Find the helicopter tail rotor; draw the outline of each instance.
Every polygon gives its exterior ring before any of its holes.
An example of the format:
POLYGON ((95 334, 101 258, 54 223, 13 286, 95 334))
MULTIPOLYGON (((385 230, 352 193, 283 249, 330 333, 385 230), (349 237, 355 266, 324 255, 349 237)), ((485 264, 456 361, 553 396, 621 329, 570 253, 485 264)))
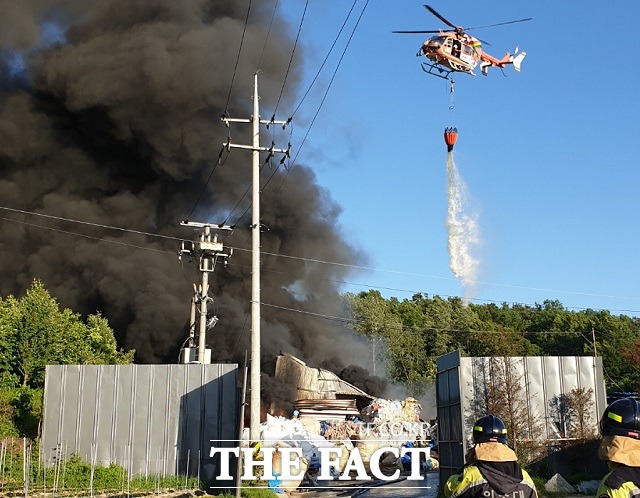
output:
POLYGON ((525 51, 518 53, 517 54, 518 50, 516 47, 516 51, 517 55, 515 54, 511 57, 514 68, 516 72, 520 72, 520 68, 522 60, 524 59, 526 55, 525 51))

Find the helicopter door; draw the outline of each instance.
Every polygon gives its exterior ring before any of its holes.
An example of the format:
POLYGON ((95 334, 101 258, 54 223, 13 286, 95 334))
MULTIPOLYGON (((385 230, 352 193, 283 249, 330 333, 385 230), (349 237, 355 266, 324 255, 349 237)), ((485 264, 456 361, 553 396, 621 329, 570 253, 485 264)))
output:
POLYGON ((451 53, 454 57, 459 58, 460 58, 462 48, 462 44, 459 40, 455 39, 452 43, 452 48, 451 53))

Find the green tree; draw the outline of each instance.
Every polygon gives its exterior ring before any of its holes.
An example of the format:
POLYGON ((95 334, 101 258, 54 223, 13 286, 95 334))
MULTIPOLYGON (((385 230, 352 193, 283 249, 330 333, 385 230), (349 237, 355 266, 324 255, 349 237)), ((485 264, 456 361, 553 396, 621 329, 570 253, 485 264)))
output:
POLYGON ((36 280, 23 298, 18 300, 10 296, 3 302, 1 321, 10 334, 1 336, 13 358, 9 365, 0 365, 2 369, 7 368, 17 380, 19 385, 37 388, 43 387, 45 366, 49 364, 99 364, 112 363, 116 364, 131 363, 134 351, 126 352, 118 351, 113 332, 104 318, 99 315, 89 315, 86 325, 81 319, 80 315, 68 309, 61 310, 56 300, 50 295, 41 282, 36 280))
POLYGON ((628 361, 630 368, 633 372, 632 382, 633 388, 631 388, 640 395, 640 382, 636 379, 640 378, 640 340, 634 340, 630 346, 621 353, 623 358, 628 361))
POLYGON ((0 435, 24 435, 32 437, 37 435, 42 412, 45 366, 56 364, 123 364, 133 362, 134 351, 125 352, 118 350, 114 335, 105 318, 100 315, 90 315, 84 323, 80 315, 68 309, 61 310, 57 302, 48 292, 40 281, 35 280, 22 298, 17 299, 11 295, 0 301, 0 435))
POLYGON ((391 313, 389 303, 378 291, 368 291, 357 294, 348 293, 342 296, 350 308, 354 323, 354 330, 359 334, 367 338, 370 347, 373 370, 373 375, 381 375, 379 365, 386 363, 386 338, 390 330, 398 326, 398 319, 391 313))
POLYGON ((383 298, 377 290, 356 294, 347 294, 343 296, 351 308, 355 331, 368 339, 371 349, 375 375, 381 375, 376 366, 383 361, 391 381, 403 383, 411 395, 418 395, 424 392, 428 358, 421 329, 411 319, 403 320, 410 316, 417 321, 422 315, 421 310, 417 311, 405 302, 401 303, 394 299, 389 301, 383 298))
POLYGON ((429 359, 426 353, 423 337, 419 330, 411 328, 406 328, 398 321, 397 327, 390 327, 387 331, 386 342, 388 346, 388 366, 392 381, 401 382, 406 386, 409 394, 415 396, 422 394, 427 387, 429 359))
MULTIPOLYGON (((596 312, 589 309, 585 314, 590 320, 586 333, 591 338, 592 330, 596 340, 596 346, 597 352, 602 358, 609 390, 620 391, 632 391, 640 387, 640 369, 637 363, 630 363, 628 359, 628 352, 632 350, 636 341, 640 340, 639 324, 636 319, 625 316, 614 316, 608 311, 604 310, 596 312)), ((587 349, 592 351, 592 345, 587 349)))

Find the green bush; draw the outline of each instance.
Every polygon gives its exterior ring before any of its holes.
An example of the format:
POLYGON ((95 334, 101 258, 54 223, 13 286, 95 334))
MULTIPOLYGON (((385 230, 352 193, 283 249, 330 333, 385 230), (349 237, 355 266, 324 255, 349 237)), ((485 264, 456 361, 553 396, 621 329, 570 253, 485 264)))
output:
MULTIPOLYGON (((241 494, 242 498, 277 498, 279 495, 272 490, 267 488, 261 487, 243 487, 241 490, 241 494)), ((234 498, 236 493, 227 493, 218 496, 222 498, 234 498)))
POLYGON ((14 409, 13 420, 20 434, 33 439, 38 436, 38 429, 42 418, 44 390, 43 388, 32 388, 28 386, 22 386, 13 390, 11 404, 14 409))

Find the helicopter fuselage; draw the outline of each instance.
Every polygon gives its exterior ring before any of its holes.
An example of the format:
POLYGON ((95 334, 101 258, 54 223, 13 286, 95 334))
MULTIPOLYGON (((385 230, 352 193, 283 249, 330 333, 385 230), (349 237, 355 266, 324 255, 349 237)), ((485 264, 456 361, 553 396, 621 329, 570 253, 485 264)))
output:
POLYGON ((473 70, 481 59, 483 54, 480 42, 476 39, 467 35, 460 36, 453 33, 443 33, 438 36, 432 37, 425 41, 417 55, 424 56, 435 64, 447 67, 453 71, 462 72, 473 74, 473 70))

